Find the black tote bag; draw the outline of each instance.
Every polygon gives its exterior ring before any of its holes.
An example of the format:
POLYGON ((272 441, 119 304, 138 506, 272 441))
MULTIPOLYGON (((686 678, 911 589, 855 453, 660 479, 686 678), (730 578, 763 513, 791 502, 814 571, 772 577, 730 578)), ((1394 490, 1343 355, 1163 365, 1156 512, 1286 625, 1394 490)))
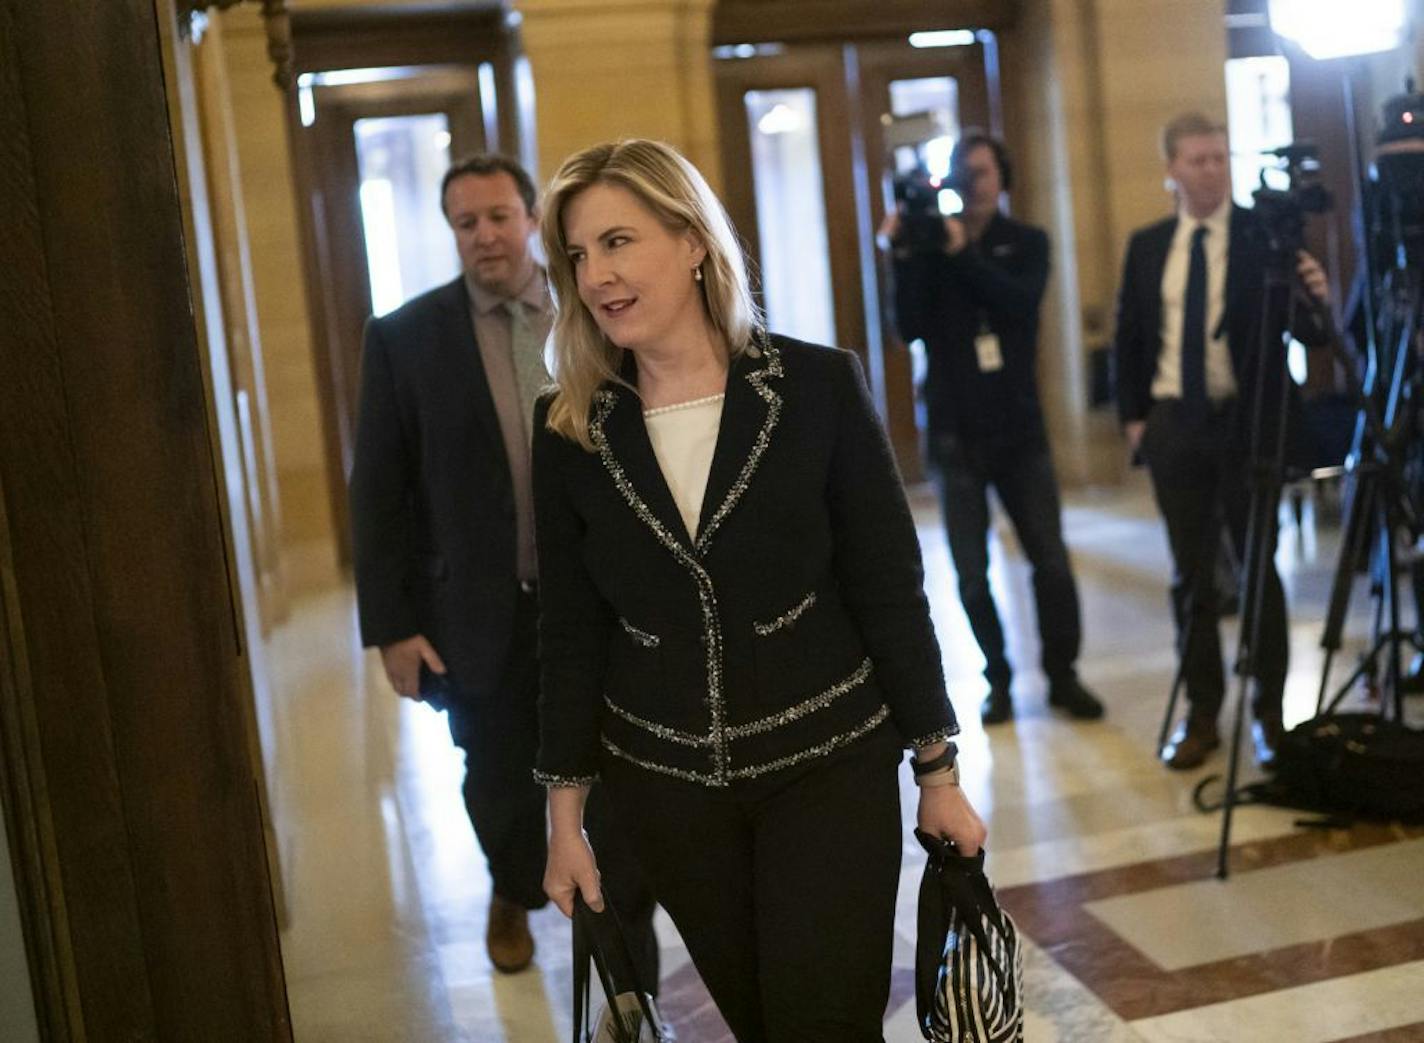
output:
POLYGON ((572 921, 573 987, 574 994, 573 1043, 669 1043, 674 1037, 663 1023, 650 989, 639 979, 627 941, 612 905, 605 900, 605 911, 595 912, 576 893, 572 921), (591 965, 597 975, 609 1004, 597 1018, 591 1017, 591 965))

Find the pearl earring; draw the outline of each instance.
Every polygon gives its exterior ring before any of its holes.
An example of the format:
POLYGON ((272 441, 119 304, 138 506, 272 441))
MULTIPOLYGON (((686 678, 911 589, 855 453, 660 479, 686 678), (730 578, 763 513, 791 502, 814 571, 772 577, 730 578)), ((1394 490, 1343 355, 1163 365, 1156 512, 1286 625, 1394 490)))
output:
POLYGON ((693 268, 693 274, 694 280, 699 283, 703 281, 703 272, 700 264, 693 268))

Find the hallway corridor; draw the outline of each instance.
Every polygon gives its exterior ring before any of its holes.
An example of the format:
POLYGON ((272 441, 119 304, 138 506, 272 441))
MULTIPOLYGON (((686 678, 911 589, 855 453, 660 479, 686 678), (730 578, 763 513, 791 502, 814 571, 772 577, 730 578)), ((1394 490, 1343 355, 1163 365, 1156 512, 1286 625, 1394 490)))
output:
MULTIPOLYGON (((1049 715, 1044 705, 1026 567, 1007 536, 995 540, 993 576, 1015 664, 1017 721, 986 734, 978 722, 980 659, 953 588, 952 570, 930 496, 914 495, 933 611, 959 720, 964 784, 989 823, 989 873, 1027 938, 1028 1041, 1229 1041, 1424 1040, 1424 831, 1364 825, 1335 832, 1297 829, 1291 811, 1244 807, 1236 817, 1231 881, 1212 879, 1219 820, 1191 810, 1190 792, 1201 776, 1224 769, 1220 752, 1201 771, 1176 776, 1157 764, 1151 750, 1175 662, 1166 603, 1166 546, 1151 500, 1139 483, 1121 492, 1070 497, 1064 518, 1082 589, 1086 636, 1083 675, 1109 706, 1105 723, 1080 724, 1049 715)), ((487 878, 460 799, 461 763, 441 717, 391 694, 375 657, 358 649, 351 588, 334 580, 296 604, 270 650, 280 711, 282 832, 291 924, 282 941, 296 1038, 304 1043, 379 1041, 553 1043, 569 1038, 570 979, 567 924, 552 906, 531 917, 539 948, 534 968, 513 977, 494 974, 483 949, 487 878)), ((1315 534, 1309 511, 1304 532, 1283 532, 1281 558, 1294 617, 1287 725, 1310 715, 1319 674, 1319 621, 1334 559, 1333 540, 1315 534)), ((901 778, 907 845, 898 915, 896 965, 885 1035, 891 1043, 917 1041, 913 995, 914 901, 923 859, 911 835, 915 793, 906 769, 901 778)), ((669 921, 663 920, 663 1007, 684 1043, 729 1041, 669 921)))

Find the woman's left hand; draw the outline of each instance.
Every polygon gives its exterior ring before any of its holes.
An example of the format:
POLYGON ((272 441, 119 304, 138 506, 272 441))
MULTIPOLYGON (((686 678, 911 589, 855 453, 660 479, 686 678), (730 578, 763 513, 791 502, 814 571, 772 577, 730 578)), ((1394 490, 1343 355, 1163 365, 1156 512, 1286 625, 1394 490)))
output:
POLYGON ((987 829, 958 784, 921 788, 917 816, 919 828, 926 833, 951 841, 963 856, 971 857, 978 853, 987 836, 987 829))

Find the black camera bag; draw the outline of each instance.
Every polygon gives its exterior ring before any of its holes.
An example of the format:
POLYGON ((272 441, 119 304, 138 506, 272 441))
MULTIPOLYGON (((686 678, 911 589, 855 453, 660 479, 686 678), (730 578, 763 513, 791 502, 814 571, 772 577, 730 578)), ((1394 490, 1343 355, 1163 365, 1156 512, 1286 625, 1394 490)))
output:
POLYGON ((1253 794, 1270 803, 1361 818, 1424 822, 1424 732, 1367 713, 1345 713, 1309 719, 1287 732, 1278 748, 1275 779, 1265 785, 1265 793, 1253 794))

